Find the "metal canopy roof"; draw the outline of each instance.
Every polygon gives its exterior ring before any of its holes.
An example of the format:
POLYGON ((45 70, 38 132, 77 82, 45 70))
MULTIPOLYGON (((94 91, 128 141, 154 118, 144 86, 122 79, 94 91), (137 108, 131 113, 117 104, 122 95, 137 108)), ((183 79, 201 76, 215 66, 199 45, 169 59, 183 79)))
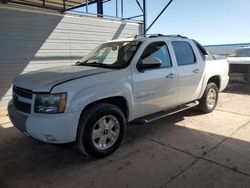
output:
POLYGON ((19 4, 29 6, 39 7, 49 9, 60 11, 63 11, 67 9, 72 8, 79 5, 90 4, 96 3, 98 1, 96 0, 87 0, 89 1, 83 0, 0 0, 1 1, 5 3, 11 4, 11 3, 15 4, 19 4))
MULTIPOLYGON (((86 11, 87 15, 92 13, 88 13, 88 5, 95 4, 97 9, 96 14, 91 14, 99 17, 108 16, 103 14, 103 4, 108 2, 112 0, 0 0, 0 2, 8 4, 19 4, 29 6, 33 6, 48 9, 56 10, 62 12, 64 12, 74 10, 81 7, 86 7, 86 11)), ((161 11, 158 15, 148 27, 147 26, 147 13, 146 0, 141 0, 142 2, 142 6, 139 0, 135 0, 142 13, 142 14, 126 18, 123 17, 123 3, 125 3, 125 0, 115 0, 116 4, 115 10, 116 14, 115 18, 118 18, 118 1, 120 2, 121 6, 121 20, 130 20, 136 18, 142 17, 144 34, 148 33, 147 32, 154 24, 170 5, 173 1, 174 0, 168 0, 168 2, 161 11)))

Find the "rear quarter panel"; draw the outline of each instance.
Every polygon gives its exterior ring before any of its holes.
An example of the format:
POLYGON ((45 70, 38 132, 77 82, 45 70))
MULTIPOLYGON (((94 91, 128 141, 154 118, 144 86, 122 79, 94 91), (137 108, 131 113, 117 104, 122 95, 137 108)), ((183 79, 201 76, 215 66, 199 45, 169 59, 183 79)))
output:
POLYGON ((229 79, 228 72, 229 72, 229 68, 228 63, 226 59, 221 59, 223 60, 214 60, 206 61, 205 64, 205 69, 204 74, 202 87, 201 92, 199 96, 199 98, 201 98, 205 90, 209 79, 214 76, 219 76, 220 82, 220 86, 219 91, 223 91, 226 87, 228 83, 229 79))

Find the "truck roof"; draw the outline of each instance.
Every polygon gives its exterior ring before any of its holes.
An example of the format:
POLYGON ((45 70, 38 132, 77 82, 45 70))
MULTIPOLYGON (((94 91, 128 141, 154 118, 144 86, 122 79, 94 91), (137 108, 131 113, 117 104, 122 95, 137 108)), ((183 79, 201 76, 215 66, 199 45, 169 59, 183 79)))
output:
POLYGON ((171 38, 169 39, 173 38, 177 38, 188 39, 186 38, 188 37, 177 34, 171 35, 155 34, 149 34, 147 35, 136 35, 131 37, 119 39, 116 39, 108 41, 109 42, 116 42, 131 41, 139 41, 143 42, 151 38, 156 38, 158 37, 171 38))

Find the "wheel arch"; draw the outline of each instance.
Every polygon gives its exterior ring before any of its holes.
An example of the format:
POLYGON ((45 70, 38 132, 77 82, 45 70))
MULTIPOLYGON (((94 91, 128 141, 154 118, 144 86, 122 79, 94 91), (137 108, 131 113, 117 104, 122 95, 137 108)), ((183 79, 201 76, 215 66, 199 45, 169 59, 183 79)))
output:
POLYGON ((87 156, 92 156, 100 158, 104 157, 114 152, 119 146, 126 131, 126 126, 127 128, 125 113, 123 116, 121 113, 122 110, 114 109, 113 105, 116 103, 116 106, 123 104, 124 100, 119 97, 108 97, 110 98, 106 98, 98 100, 89 104, 85 107, 83 109, 79 121, 77 129, 77 133, 76 142, 78 147, 81 152, 87 156), (93 144, 92 138, 91 137, 93 129, 97 119, 91 119, 92 115, 95 115, 92 117, 97 118, 98 116, 98 112, 100 112, 101 113, 99 117, 103 117, 102 111, 98 111, 102 109, 102 110, 109 109, 113 109, 113 112, 120 116, 121 124, 122 122, 122 127, 120 127, 119 135, 113 146, 104 151, 100 151, 100 149, 95 147, 93 144), (96 112, 97 114, 94 113, 96 112))
POLYGON ((212 82, 216 84, 218 89, 219 90, 220 90, 221 84, 221 79, 219 75, 213 75, 215 76, 211 76, 208 80, 206 85, 212 82))
POLYGON ((198 98, 199 99, 202 97, 205 91, 207 85, 212 82, 216 84, 218 88, 219 92, 220 91, 221 83, 221 77, 218 75, 212 75, 211 77, 210 75, 208 79, 205 78, 203 82, 202 88, 201 89, 200 94, 198 98))
POLYGON ((109 97, 97 100, 90 103, 83 108, 81 112, 80 119, 82 115, 85 111, 86 111, 92 106, 99 103, 106 103, 111 104, 116 106, 120 109, 121 109, 124 114, 124 117, 125 115, 127 122, 129 118, 129 108, 128 101, 124 98, 126 97, 120 96, 111 96, 113 97, 109 97))

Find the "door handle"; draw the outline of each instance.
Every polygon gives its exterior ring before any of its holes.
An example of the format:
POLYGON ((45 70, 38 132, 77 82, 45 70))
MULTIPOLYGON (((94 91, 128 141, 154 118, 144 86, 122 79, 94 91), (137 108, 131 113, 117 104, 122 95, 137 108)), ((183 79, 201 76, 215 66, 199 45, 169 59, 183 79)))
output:
POLYGON ((198 74, 199 73, 199 69, 194 69, 193 72, 194 74, 198 74))
POLYGON ((168 73, 170 74, 166 75, 166 78, 174 78, 176 75, 172 73, 168 73))

